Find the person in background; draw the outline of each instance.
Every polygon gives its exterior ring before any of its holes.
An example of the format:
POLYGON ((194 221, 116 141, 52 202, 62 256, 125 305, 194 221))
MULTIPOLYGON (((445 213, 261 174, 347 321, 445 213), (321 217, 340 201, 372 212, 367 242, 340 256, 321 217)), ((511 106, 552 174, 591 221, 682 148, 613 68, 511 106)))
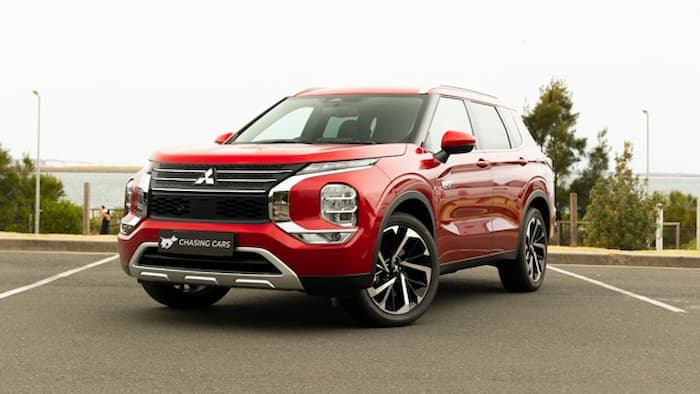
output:
POLYGON ((107 210, 103 204, 100 209, 100 215, 102 219, 101 226, 100 234, 109 234, 109 226, 111 218, 110 212, 108 208, 107 210))

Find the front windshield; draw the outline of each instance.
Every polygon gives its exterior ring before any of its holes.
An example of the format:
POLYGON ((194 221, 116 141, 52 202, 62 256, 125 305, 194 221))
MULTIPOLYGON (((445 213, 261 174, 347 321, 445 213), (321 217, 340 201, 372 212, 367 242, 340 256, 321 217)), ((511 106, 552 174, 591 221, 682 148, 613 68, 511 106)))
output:
POLYGON ((418 118, 427 96, 423 95, 339 95, 331 96, 296 97, 287 99, 269 111, 238 135, 231 143, 304 143, 359 144, 392 143, 407 142, 417 124, 418 118))

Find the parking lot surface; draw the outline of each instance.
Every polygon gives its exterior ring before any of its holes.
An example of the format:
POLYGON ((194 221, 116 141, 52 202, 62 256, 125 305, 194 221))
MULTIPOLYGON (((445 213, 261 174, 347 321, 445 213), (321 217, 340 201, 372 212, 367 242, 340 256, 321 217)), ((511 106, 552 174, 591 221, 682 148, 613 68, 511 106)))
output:
POLYGON ((429 311, 411 327, 387 329, 364 328, 355 324, 341 309, 333 307, 329 300, 293 292, 233 289, 223 300, 205 311, 172 311, 151 300, 134 280, 125 276, 115 259, 61 278, 54 275, 111 257, 106 254, 0 252, 0 379, 2 392, 288 392, 653 392, 697 392, 700 380, 700 270, 559 265, 555 267, 684 310, 678 313, 551 269, 542 288, 537 293, 513 294, 503 291, 495 269, 487 266, 443 276, 436 299, 429 311), (51 281, 11 294, 15 290, 47 278, 51 281))

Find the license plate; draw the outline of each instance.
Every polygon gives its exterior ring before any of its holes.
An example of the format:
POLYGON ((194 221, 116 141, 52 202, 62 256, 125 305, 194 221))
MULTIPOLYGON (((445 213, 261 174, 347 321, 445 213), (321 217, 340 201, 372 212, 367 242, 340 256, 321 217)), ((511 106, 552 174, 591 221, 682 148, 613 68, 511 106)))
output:
POLYGON ((214 232, 202 232, 163 230, 159 232, 159 244, 158 249, 159 253, 199 255, 210 256, 232 256, 235 247, 236 233, 214 232))

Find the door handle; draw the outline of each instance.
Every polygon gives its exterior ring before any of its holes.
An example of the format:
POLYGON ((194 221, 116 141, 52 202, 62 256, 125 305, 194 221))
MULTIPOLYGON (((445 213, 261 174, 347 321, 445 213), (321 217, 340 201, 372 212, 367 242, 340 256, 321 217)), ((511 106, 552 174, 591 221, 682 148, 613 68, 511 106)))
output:
POLYGON ((528 160, 523 157, 518 157, 520 158, 516 161, 522 166, 524 166, 528 164, 528 160))
POLYGON ((477 166, 481 168, 485 168, 489 166, 490 164, 490 162, 489 161, 482 158, 479 158, 476 164, 477 166))

